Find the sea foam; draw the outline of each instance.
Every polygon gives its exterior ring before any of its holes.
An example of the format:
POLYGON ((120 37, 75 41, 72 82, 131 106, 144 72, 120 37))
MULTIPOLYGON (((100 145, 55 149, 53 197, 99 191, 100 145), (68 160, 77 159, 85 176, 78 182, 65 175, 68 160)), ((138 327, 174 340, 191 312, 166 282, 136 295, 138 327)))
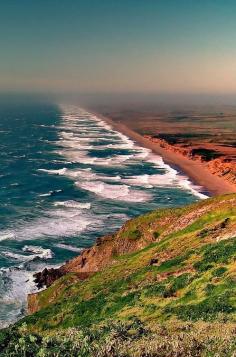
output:
MULTIPOLYGON (((64 155, 68 160, 93 167, 99 166, 110 167, 119 167, 132 165, 136 162, 145 162, 153 165, 159 170, 163 170, 163 173, 153 174, 131 175, 117 179, 123 184, 119 189, 121 193, 115 193, 116 187, 108 186, 106 182, 109 180, 108 176, 96 175, 92 173, 86 177, 71 171, 63 172, 62 170, 54 174, 64 174, 73 179, 80 177, 80 181, 76 183, 77 186, 99 195, 102 197, 110 199, 123 199, 136 201, 140 195, 146 196, 142 193, 133 191, 124 185, 139 186, 144 188, 161 187, 178 187, 191 193, 200 198, 206 198, 207 196, 201 192, 201 187, 192 184, 190 180, 184 175, 180 175, 175 169, 164 163, 162 157, 152 153, 150 149, 141 147, 137 144, 133 142, 130 138, 114 129, 102 119, 79 108, 71 106, 61 106, 64 113, 62 117, 64 124, 62 126, 64 131, 61 132, 61 144, 66 149, 62 151, 57 151, 60 155, 64 155), (93 150, 94 147, 97 150, 117 149, 122 150, 129 150, 125 155, 115 155, 104 158, 89 155, 87 149, 93 150), (98 146, 91 145, 93 140, 100 141, 112 140, 112 143, 98 146), (84 178, 86 182, 82 182, 84 178), (90 179, 91 183, 87 182, 90 179)), ((140 198, 140 203, 144 200, 140 198)))
POLYGON ((130 189, 129 186, 125 185, 116 185, 108 184, 104 182, 100 181, 80 182, 76 181, 76 185, 83 189, 87 190, 96 194, 104 198, 116 200, 122 200, 132 202, 142 202, 147 201, 151 199, 151 195, 145 192, 130 189))

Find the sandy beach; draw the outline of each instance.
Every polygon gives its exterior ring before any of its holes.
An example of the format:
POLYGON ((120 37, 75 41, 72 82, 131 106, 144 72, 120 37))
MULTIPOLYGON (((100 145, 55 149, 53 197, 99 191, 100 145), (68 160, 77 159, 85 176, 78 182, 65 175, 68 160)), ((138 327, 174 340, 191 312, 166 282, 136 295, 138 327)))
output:
POLYGON ((116 130, 124 134, 129 137, 143 147, 151 149, 153 153, 155 153, 161 156, 165 162, 174 168, 188 176, 194 184, 201 186, 210 196, 223 194, 236 192, 236 187, 228 182, 227 183, 224 179, 213 174, 209 171, 204 163, 198 162, 187 158, 177 153, 168 151, 164 149, 158 144, 152 142, 133 130, 123 123, 116 122, 109 118, 99 113, 94 113, 102 118, 108 123, 116 130))

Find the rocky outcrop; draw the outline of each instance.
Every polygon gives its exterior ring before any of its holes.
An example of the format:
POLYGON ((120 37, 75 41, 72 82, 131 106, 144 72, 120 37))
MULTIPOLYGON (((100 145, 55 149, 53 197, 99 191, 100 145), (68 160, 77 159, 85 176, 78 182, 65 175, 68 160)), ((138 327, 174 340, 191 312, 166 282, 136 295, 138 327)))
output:
POLYGON ((45 268, 42 272, 38 272, 34 274, 34 280, 38 288, 41 289, 45 287, 49 287, 53 282, 69 272, 75 272, 77 273, 77 277, 79 280, 83 280, 87 278, 90 274, 90 272, 78 272, 74 271, 72 267, 71 271, 67 266, 68 265, 64 265, 61 267, 56 269, 54 268, 49 269, 45 268))
POLYGON ((104 268, 107 264, 111 262, 113 257, 127 253, 132 252, 143 247, 153 239, 150 237, 145 240, 141 239, 137 240, 130 239, 129 236, 125 237, 122 237, 122 232, 125 226, 120 230, 119 240, 112 235, 106 236, 102 238, 97 239, 95 245, 90 248, 84 250, 81 254, 60 267, 56 269, 53 268, 49 269, 45 268, 42 272, 39 272, 34 275, 35 281, 38 287, 39 288, 48 287, 56 280, 62 276, 68 273, 77 273, 78 279, 83 280, 93 273, 94 273, 104 268))
POLYGON ((42 272, 37 272, 39 273, 34 274, 34 280, 38 288, 40 289, 46 286, 47 287, 49 287, 56 279, 60 278, 63 274, 63 272, 59 269, 55 269, 53 268, 49 269, 45 268, 42 272))
MULTIPOLYGON (((98 238, 92 247, 84 250, 81 254, 60 267, 55 269, 54 268, 48 269, 46 268, 41 272, 34 274, 36 284, 39 289, 45 287, 47 288, 59 278, 69 273, 75 273, 78 280, 84 280, 96 272, 101 270, 109 264, 112 264, 112 260, 118 255, 129 253, 141 249, 156 239, 153 236, 147 233, 138 239, 133 239, 132 235, 122 235, 127 230, 130 221, 128 221, 119 231, 117 235, 109 235, 102 238, 98 238)), ((37 297, 38 293, 28 294, 28 312, 33 313, 38 310, 37 297)))

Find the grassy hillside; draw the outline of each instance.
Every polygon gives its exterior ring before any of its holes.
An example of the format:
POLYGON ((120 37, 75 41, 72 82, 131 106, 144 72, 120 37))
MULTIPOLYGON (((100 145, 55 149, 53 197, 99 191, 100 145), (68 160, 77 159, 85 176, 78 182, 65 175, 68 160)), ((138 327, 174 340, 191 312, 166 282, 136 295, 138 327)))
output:
POLYGON ((111 248, 117 247, 117 241, 126 244, 130 241, 143 248, 127 253, 117 254, 117 249, 113 249, 111 258, 108 264, 85 280, 80 282, 76 273, 69 273, 57 280, 47 289, 36 295, 38 312, 23 319, 11 328, 2 331, 0 335, 0 356, 94 356, 216 356, 232 356, 236 348, 235 336, 236 322, 236 194, 208 199, 183 208, 158 210, 127 222, 121 230, 114 234, 109 242, 111 248))

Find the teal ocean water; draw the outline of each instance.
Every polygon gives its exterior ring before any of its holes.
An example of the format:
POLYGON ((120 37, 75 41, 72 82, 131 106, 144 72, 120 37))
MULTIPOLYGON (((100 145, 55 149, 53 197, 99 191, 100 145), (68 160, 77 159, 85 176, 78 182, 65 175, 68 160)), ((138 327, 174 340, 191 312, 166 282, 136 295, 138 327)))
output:
POLYGON ((91 245, 96 238, 117 229, 128 219, 158 207, 169 207, 187 204, 205 197, 199 187, 194 187, 187 178, 165 164, 162 158, 151 153, 148 149, 142 148, 125 136, 114 130, 100 118, 75 106, 60 106, 39 103, 27 105, 0 105, 0 112, 0 281, 0 327, 4 326, 20 318, 25 312, 27 294, 36 290, 33 280, 33 273, 49 266, 58 266, 67 260, 79 254, 82 249, 91 245))

